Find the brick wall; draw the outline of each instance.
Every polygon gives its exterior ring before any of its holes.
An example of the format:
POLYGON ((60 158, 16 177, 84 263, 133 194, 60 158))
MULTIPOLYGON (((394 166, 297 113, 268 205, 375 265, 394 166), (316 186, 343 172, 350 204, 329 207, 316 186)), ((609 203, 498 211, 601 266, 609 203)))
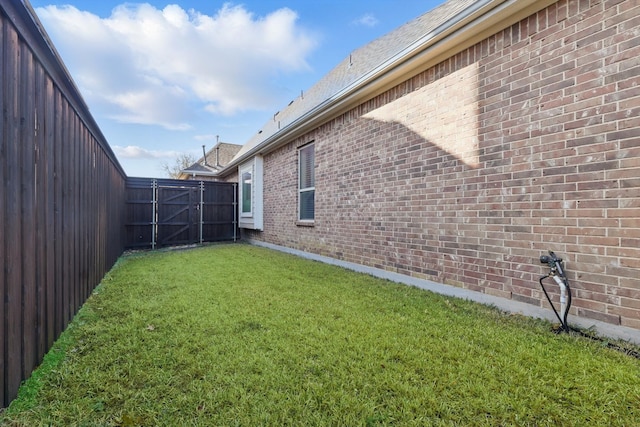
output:
POLYGON ((546 271, 537 258, 549 248, 565 258, 574 294, 571 314, 640 329, 640 38, 640 7, 636 1, 591 1, 562 1, 485 40, 265 156, 265 232, 246 232, 248 237, 538 305, 546 305, 537 280, 546 271), (316 144, 316 218, 314 227, 297 227, 297 147, 313 140, 316 144))

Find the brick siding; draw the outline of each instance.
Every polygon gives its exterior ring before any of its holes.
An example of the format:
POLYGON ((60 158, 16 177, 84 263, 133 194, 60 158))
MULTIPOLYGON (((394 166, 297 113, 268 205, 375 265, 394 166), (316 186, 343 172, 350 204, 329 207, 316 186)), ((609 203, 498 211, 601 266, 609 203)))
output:
MULTIPOLYGON (((574 296, 571 314, 640 329, 640 59, 640 7, 636 1, 559 1, 557 3, 412 78, 265 156, 264 232, 245 232, 247 237, 546 307, 537 279, 547 272, 537 259, 549 248, 565 258, 574 296), (312 141, 316 144, 316 216, 314 228, 297 226, 297 147, 312 141)), ((558 299, 555 285, 550 285, 554 299, 558 299)))

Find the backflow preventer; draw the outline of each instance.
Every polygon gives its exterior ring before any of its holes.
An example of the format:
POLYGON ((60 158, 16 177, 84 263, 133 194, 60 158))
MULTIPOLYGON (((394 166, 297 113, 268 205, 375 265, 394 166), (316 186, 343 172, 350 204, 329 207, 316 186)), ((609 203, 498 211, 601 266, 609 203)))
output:
POLYGON ((547 299, 560 323, 560 327, 559 331, 570 332, 570 328, 567 322, 567 318, 571 303, 571 290, 564 269, 564 264, 562 258, 558 258, 553 251, 549 250, 547 255, 540 256, 540 262, 549 266, 550 270, 548 274, 541 277, 539 281, 543 291, 547 299), (557 283, 560 288, 560 311, 557 310, 543 284, 543 280, 550 277, 557 283))

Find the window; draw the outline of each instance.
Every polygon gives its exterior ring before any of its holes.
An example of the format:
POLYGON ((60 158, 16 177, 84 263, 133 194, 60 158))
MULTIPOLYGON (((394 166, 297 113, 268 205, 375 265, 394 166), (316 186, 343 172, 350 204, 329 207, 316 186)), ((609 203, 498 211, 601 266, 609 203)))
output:
POLYGON ((314 144, 309 144, 299 149, 299 204, 298 208, 299 214, 299 220, 304 221, 313 221, 315 216, 315 161, 314 144))
POLYGON ((252 176, 253 174, 252 167, 241 169, 241 216, 251 216, 252 212, 252 176))
POLYGON ((263 174, 263 160, 262 156, 257 155, 238 167, 238 207, 237 212, 239 221, 238 226, 241 228, 263 231, 263 174))

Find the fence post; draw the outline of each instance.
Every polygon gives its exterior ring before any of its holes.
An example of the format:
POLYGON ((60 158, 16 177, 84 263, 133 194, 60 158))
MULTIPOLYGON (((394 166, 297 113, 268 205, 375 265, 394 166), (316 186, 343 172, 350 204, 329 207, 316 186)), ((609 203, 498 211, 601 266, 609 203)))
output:
POLYGON ((233 212, 234 210, 233 217, 233 239, 235 243, 237 240, 237 185, 235 182, 233 185, 233 191, 234 195, 233 200, 233 212))
POLYGON ((203 225, 204 197, 204 192, 205 190, 204 185, 204 181, 200 180, 200 216, 199 231, 200 243, 202 246, 203 242, 203 225))
POLYGON ((154 250, 156 243, 157 223, 156 219, 157 205, 157 180, 153 179, 152 182, 152 222, 151 220, 152 228, 152 250, 154 250))

